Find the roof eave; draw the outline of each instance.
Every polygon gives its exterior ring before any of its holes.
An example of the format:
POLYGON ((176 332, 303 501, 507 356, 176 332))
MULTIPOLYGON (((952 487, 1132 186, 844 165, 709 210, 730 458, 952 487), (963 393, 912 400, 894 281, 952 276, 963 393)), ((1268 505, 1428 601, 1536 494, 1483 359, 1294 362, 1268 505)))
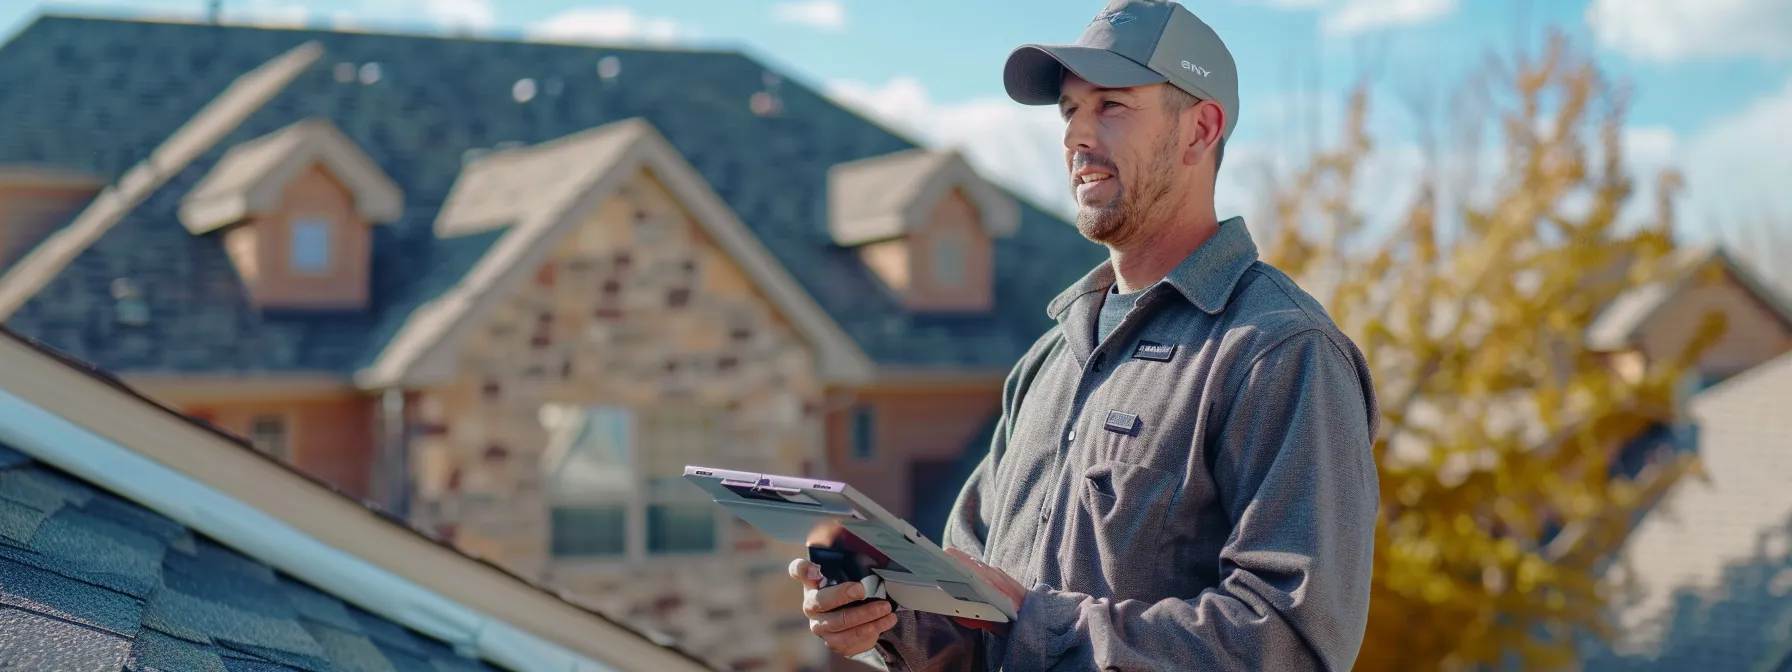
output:
POLYGON ((601 672, 618 669, 708 670, 707 666, 682 653, 650 641, 506 573, 432 541, 230 439, 137 395, 120 383, 81 369, 0 329, 0 368, 15 374, 0 391, 0 440, 32 457, 142 505, 256 559, 364 609, 512 670, 550 669, 601 672))
POLYGON ((370 224, 392 223, 402 216, 404 200, 402 191, 395 182, 349 138, 326 119, 315 118, 302 121, 269 135, 293 134, 289 138, 267 137, 250 142, 279 142, 279 155, 269 164, 259 167, 259 172, 232 186, 212 189, 206 186, 221 173, 239 169, 227 154, 191 194, 183 199, 178 213, 181 220, 191 233, 198 235, 234 224, 253 214, 277 212, 283 204, 286 187, 301 171, 314 164, 320 164, 349 191, 357 214, 370 224))
POLYGON ((240 193, 231 193, 208 198, 188 200, 181 203, 176 215, 191 234, 200 235, 226 227, 247 217, 250 211, 247 199, 240 193))

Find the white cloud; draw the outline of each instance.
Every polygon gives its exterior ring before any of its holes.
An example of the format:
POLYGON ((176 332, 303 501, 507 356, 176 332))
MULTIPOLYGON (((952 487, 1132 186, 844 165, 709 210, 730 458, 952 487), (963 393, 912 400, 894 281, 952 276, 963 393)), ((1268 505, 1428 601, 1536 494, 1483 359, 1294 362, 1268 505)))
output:
POLYGON ((1332 0, 1256 0, 1257 4, 1263 4, 1277 9, 1296 10, 1305 10, 1320 9, 1332 3, 1332 0))
POLYGON ((1283 10, 1325 12, 1320 24, 1326 33, 1348 35, 1384 29, 1410 27, 1431 22, 1455 12, 1460 0, 1255 0, 1256 3, 1283 10))
POLYGON ((1757 56, 1783 58, 1792 55, 1792 3, 1785 0, 1592 0, 1586 11, 1585 20, 1600 45, 1636 58, 1659 62, 1705 57, 1757 56))
POLYGON ((490 0, 424 0, 424 11, 438 23, 447 27, 472 29, 476 30, 488 28, 494 24, 496 16, 494 7, 490 0))
MULTIPOLYGON (((1656 177, 1663 168, 1677 167, 1686 178, 1685 189, 1675 203, 1684 235, 1695 242, 1734 238, 1728 232, 1772 225, 1792 232, 1792 190, 1785 189, 1784 176, 1792 175, 1792 134, 1783 132, 1784 119, 1792 119, 1792 79, 1779 91, 1687 138, 1664 126, 1634 126, 1624 130, 1625 163, 1636 188, 1623 215, 1628 222, 1654 216, 1656 177)), ((953 103, 936 102, 914 78, 900 77, 879 85, 839 81, 827 87, 830 96, 928 145, 961 148, 979 171, 1065 216, 1073 212, 1061 143, 1062 125, 1051 108, 1022 106, 1000 97, 953 103)), ((1310 149, 1287 138, 1287 130, 1268 129, 1255 137, 1274 137, 1293 144, 1272 147, 1266 140, 1229 145, 1216 199, 1219 216, 1259 217, 1270 179, 1287 173, 1291 157, 1305 156, 1310 149)), ((1392 222, 1411 203, 1419 177, 1431 168, 1417 144, 1384 138, 1360 171, 1353 200, 1372 225, 1392 222)), ((1468 196, 1482 198, 1503 165, 1503 155, 1487 146, 1477 156, 1449 150, 1439 159, 1441 175, 1452 176, 1472 167, 1477 188, 1468 196)), ((1285 116, 1300 117, 1311 96, 1289 95, 1265 99, 1258 108, 1265 113, 1286 106, 1285 116)), ((1340 102, 1332 100, 1321 123, 1322 143, 1334 141, 1340 102)), ((1449 197, 1458 197, 1453 180, 1443 187, 1449 197)))
POLYGON ((917 80, 903 75, 878 86, 855 82, 834 82, 827 87, 829 96, 932 148, 960 148, 968 160, 988 177, 1034 199, 1039 205, 1068 214, 1072 206, 1062 148, 1062 125, 1053 108, 1023 106, 1004 98, 986 98, 959 103, 943 104, 933 100, 917 80))
POLYGON ((1457 8, 1457 0, 1350 0, 1326 17, 1322 25, 1327 32, 1339 34, 1355 34, 1380 29, 1414 26, 1427 23, 1452 13, 1457 8))
POLYGON ((1792 119, 1792 78, 1777 91, 1765 96, 1735 114, 1709 124, 1694 135, 1683 150, 1687 192, 1682 207, 1682 218, 1705 229, 1770 222, 1792 230, 1792 191, 1787 190, 1787 176, 1792 176, 1792 134, 1786 131, 1786 119, 1792 119))
MULTIPOLYGON (((237 10, 233 19, 265 25, 291 27, 305 26, 308 18, 308 11, 304 5, 297 3, 282 2, 278 0, 255 0, 246 7, 237 10)), ((229 17, 231 10, 227 5, 224 10, 229 17)))
POLYGON ((844 6, 840 0, 791 0, 777 3, 770 10, 774 22, 803 25, 824 30, 837 31, 845 27, 846 15, 844 6))
MULTIPOLYGON (((987 177, 1027 197, 1040 206, 1070 218, 1074 211, 1062 141, 1064 126, 1052 106, 1022 106, 1006 98, 986 98, 957 103, 941 103, 932 99, 918 80, 904 76, 876 86, 858 82, 834 82, 827 87, 829 96, 934 149, 959 148, 976 168, 987 177)), ((1273 158, 1263 147, 1229 145, 1219 183, 1216 207, 1221 217, 1252 214, 1261 199, 1263 170, 1273 158)))
POLYGON ((566 10, 531 27, 527 33, 533 39, 552 41, 605 41, 609 42, 638 41, 660 44, 672 43, 686 34, 672 19, 641 16, 629 7, 577 8, 566 10))
POLYGON ((382 26, 409 27, 421 23, 457 32, 486 30, 497 24, 497 14, 493 0, 361 0, 357 9, 338 11, 332 14, 332 22, 336 27, 348 29, 382 26))

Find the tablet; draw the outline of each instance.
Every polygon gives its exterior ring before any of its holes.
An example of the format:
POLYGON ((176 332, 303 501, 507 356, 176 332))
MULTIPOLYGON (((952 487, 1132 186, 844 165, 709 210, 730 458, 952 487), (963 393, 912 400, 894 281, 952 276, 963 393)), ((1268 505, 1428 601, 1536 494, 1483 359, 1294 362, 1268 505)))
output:
POLYGON ((881 596, 901 608, 994 622, 1008 622, 1016 616, 1010 599, 903 521, 845 483, 806 478, 742 472, 699 466, 686 466, 685 477, 709 493, 717 503, 778 542, 806 545, 811 561, 822 568, 825 586, 850 581, 865 581, 869 600, 881 596))

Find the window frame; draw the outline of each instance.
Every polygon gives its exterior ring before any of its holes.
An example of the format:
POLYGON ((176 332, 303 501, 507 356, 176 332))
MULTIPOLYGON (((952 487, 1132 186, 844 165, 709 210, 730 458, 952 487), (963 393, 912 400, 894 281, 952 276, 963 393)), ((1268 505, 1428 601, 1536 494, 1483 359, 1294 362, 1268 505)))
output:
POLYGON ((336 235, 336 224, 332 218, 318 214, 309 214, 294 217, 288 222, 287 268, 296 275, 309 276, 329 275, 335 268, 334 240, 336 235), (310 266, 301 264, 301 231, 316 230, 321 231, 322 256, 320 266, 310 266))
MULTIPOLYGON (((640 564, 680 558, 713 558, 727 553, 732 546, 731 515, 698 491, 685 501, 703 504, 712 514, 714 543, 708 550, 650 551, 649 512, 654 505, 680 502, 680 498, 657 495, 653 492, 649 463, 645 453, 652 448, 646 434, 658 419, 651 416, 662 413, 694 410, 714 418, 716 425, 712 430, 718 442, 726 439, 728 415, 719 409, 705 407, 693 409, 670 406, 635 406, 620 404, 595 404, 567 403, 562 405, 590 412, 618 412, 623 417, 630 486, 627 493, 585 493, 569 495, 555 486, 559 464, 547 465, 546 484, 548 519, 547 555, 549 562, 561 568, 604 567, 619 564, 640 564), (553 514, 555 509, 604 506, 620 503, 624 508, 624 548, 622 553, 607 555, 562 555, 555 552, 553 514)), ((562 460, 569 459, 576 446, 569 446, 562 460)), ((660 424, 676 426, 678 418, 660 424)))

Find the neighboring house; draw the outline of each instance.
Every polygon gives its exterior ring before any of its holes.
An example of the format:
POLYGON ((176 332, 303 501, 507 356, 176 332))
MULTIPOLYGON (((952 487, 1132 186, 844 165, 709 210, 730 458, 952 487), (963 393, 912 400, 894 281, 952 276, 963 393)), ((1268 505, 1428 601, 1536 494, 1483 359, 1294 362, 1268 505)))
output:
POLYGON ((680 482, 684 463, 829 476, 851 482, 903 516, 916 512, 917 494, 945 483, 966 447, 985 448, 1005 372, 1050 324, 1045 304, 1104 257, 1066 222, 986 182, 958 154, 921 148, 739 54, 44 16, 0 46, 0 260, 0 322, 116 374, 136 388, 233 432, 347 493, 377 502, 446 541, 659 631, 736 669, 818 667, 826 656, 798 611, 799 593, 783 573, 795 549, 772 546, 680 482))
POLYGON ((1696 366, 1701 378, 1696 384, 1708 386, 1759 365, 1792 348, 1792 304, 1768 278, 1721 247, 1697 246, 1677 251, 1669 261, 1663 279, 1624 291, 1603 310, 1586 334, 1589 347, 1609 354, 1615 366, 1631 375, 1642 371, 1642 365, 1678 354, 1695 333, 1706 314, 1721 313, 1725 322, 1723 337, 1703 353, 1696 366))
POLYGON ((1681 353, 1709 315, 1722 315, 1724 331, 1686 372, 1677 403, 1679 420, 1650 427, 1618 450, 1612 472, 1636 478, 1664 454, 1691 452, 1698 458, 1698 472, 1676 484, 1642 516, 1608 571, 1611 585, 1635 590, 1617 596, 1612 609, 1617 637, 1610 643, 1587 640, 1581 666, 1590 672, 1701 669, 1759 672, 1792 672, 1792 554, 1792 426, 1787 420, 1792 404, 1792 302, 1753 267, 1721 248, 1695 247, 1676 253, 1663 280, 1629 289, 1605 308, 1588 332, 1588 341, 1620 374, 1634 379, 1646 374, 1650 365, 1681 353))
POLYGON ((1792 672, 1792 354, 1784 354, 1694 396, 1690 411, 1699 428, 1697 448, 1702 475, 1677 485, 1643 520, 1628 541, 1621 572, 1634 582, 1637 591, 1616 608, 1618 640, 1608 647, 1593 645, 1583 667, 1590 672, 1637 670, 1735 670, 1747 672, 1792 672))
POLYGON ((713 669, 703 662, 411 529, 384 511, 369 508, 235 438, 142 396, 114 378, 0 329, 0 668, 9 670, 222 672, 226 670, 553 671, 611 672, 713 669))
POLYGON ((1652 364, 1681 355, 1710 315, 1722 316, 1722 334, 1700 354, 1687 373, 1678 399, 1683 422, 1654 426, 1618 451, 1614 466, 1615 471, 1635 476, 1657 450, 1688 450, 1694 448, 1696 423, 1691 422, 1685 405, 1698 393, 1792 350, 1792 302, 1752 266, 1719 247, 1690 247, 1675 253, 1663 279, 1627 290, 1606 307, 1588 330, 1587 343, 1623 376, 1638 380, 1652 364))

